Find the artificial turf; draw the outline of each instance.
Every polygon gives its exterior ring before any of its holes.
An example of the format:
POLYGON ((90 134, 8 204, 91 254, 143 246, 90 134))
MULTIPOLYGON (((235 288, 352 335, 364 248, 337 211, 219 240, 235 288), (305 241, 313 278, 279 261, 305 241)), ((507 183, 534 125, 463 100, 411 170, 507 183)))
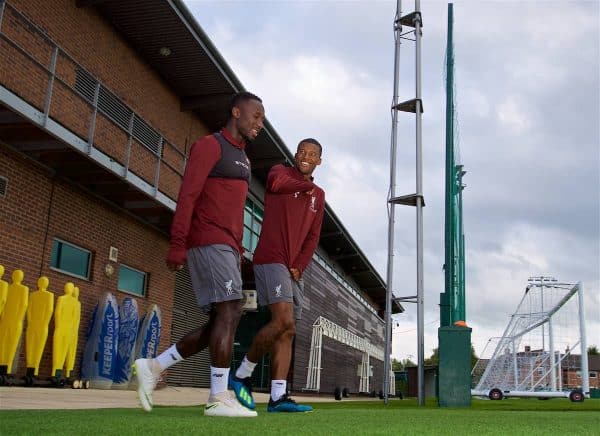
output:
POLYGON ((201 407, 156 407, 150 414, 138 409, 50 410, 0 410, 0 435, 177 435, 334 435, 453 435, 490 434, 499 435, 551 435, 555 434, 586 435, 600 434, 600 400, 587 400, 582 403, 572 403, 565 399, 542 401, 535 399, 513 399, 498 401, 473 400, 472 407, 464 409, 438 408, 433 398, 423 407, 418 407, 414 399, 403 400, 391 399, 387 406, 381 401, 346 401, 327 403, 315 403, 315 412, 300 414, 267 414, 265 405, 257 405, 259 417, 240 419, 203 417, 201 407))

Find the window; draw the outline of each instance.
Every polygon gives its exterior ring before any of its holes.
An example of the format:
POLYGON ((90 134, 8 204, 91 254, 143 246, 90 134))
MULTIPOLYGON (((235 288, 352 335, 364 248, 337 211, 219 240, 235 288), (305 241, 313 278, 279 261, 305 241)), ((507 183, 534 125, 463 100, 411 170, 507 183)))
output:
POLYGON ((63 273, 88 280, 89 280, 91 265, 91 260, 92 256, 90 251, 84 249, 64 241, 58 239, 54 239, 51 254, 50 267, 63 273))
POLYGON ((597 372, 595 371, 590 371, 589 373, 589 377, 592 378, 597 378, 597 372))
POLYGON ((244 222, 243 239, 242 244, 246 252, 253 253, 256 248, 262 227, 263 215, 263 210, 257 203, 249 199, 247 199, 244 211, 244 222))
POLYGON ((141 296, 145 295, 147 280, 147 273, 135 269, 122 264, 119 266, 118 285, 118 290, 141 296))

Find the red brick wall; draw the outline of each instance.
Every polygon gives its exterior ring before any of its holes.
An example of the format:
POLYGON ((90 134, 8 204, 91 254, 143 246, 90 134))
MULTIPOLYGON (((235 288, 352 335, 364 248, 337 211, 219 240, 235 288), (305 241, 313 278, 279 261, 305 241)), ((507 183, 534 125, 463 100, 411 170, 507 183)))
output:
MULTIPOLYGON (((43 110, 49 75, 37 62, 49 69, 54 45, 26 22, 18 13, 27 17, 60 47, 49 113, 51 117, 83 139, 88 139, 93 113, 92 106, 74 91, 76 72, 79 64, 146 122, 165 138, 163 153, 166 160, 172 168, 161 164, 159 189, 170 197, 176 199, 184 163, 183 155, 196 139, 208 133, 207 129, 193 113, 181 112, 179 98, 167 85, 117 33, 113 27, 101 17, 93 7, 76 8, 74 0, 12 0, 8 3, 19 13, 7 6, 3 19, 2 32, 27 51, 34 61, 6 42, 0 41, 0 82, 39 110, 43 110)), ((123 166, 126 162, 128 134, 102 114, 97 113, 93 144, 123 166)), ((139 143, 133 140, 128 168, 153 186, 157 162, 156 155, 139 143)))
MULTIPOLYGON (((160 351, 169 346, 173 297, 174 276, 165 268, 164 259, 168 242, 163 235, 85 192, 52 175, 50 172, 0 143, 0 175, 9 178, 8 196, 0 199, 0 263, 7 267, 3 279, 9 280, 13 270, 20 267, 25 273, 24 283, 34 292, 38 276, 45 275, 50 279, 50 290, 60 297, 65 282, 72 281, 79 287, 82 310, 79 346, 75 369, 77 374, 89 317, 98 297, 107 291, 112 291, 120 301, 126 295, 116 290, 117 274, 109 278, 104 273, 110 245, 119 248, 119 262, 150 273, 148 295, 137 300, 142 314, 151 303, 159 304, 163 313, 163 328, 160 351), (58 237, 93 252, 93 267, 90 281, 80 280, 48 269, 53 237, 58 237)), ((92 7, 77 8, 75 0, 9 0, 8 4, 27 17, 64 50, 58 57, 52 98, 50 116, 85 140, 89 132, 92 109, 84 100, 70 89, 75 83, 77 62, 162 135, 170 145, 164 151, 164 159, 178 169, 184 161, 178 151, 185 151, 199 137, 207 133, 206 128, 194 114, 181 112, 179 99, 167 85, 92 7)), ((0 83, 38 109, 43 110, 49 75, 38 65, 3 40, 0 44, 0 83)), ((18 43, 38 62, 49 68, 53 45, 36 30, 26 25, 11 8, 6 6, 1 31, 18 43)), ((96 123, 94 145, 123 164, 127 136, 110 121, 100 115, 96 123)), ((156 160, 145 148, 134 142, 130 168, 153 184, 156 160)), ((159 190, 176 199, 180 181, 178 174, 162 164, 159 190)), ((40 368, 40 377, 50 376, 53 322, 50 323, 50 333, 40 368)), ((25 370, 22 346, 19 375, 25 370)))
POLYGON ((170 90, 166 84, 116 32, 114 28, 100 16, 94 7, 76 7, 76 0, 9 0, 10 4, 27 16, 40 27, 59 45, 86 69, 119 97, 130 107, 144 118, 171 141, 183 149, 187 141, 188 146, 206 132, 194 115, 180 111, 180 103, 178 97, 170 90))
MULTIPOLYGON (((150 304, 158 304, 163 313, 163 326, 160 351, 169 346, 173 299, 174 275, 165 267, 164 258, 168 244, 167 238, 158 232, 62 180, 5 145, 0 144, 0 174, 9 180, 7 196, 0 199, 0 262, 5 268, 4 280, 9 282, 13 269, 22 269, 25 274, 23 284, 29 286, 31 292, 35 291, 38 277, 45 274, 50 280, 49 290, 55 293, 56 298, 63 294, 63 285, 69 281, 79 287, 82 312, 75 372, 78 373, 81 352, 85 344, 84 337, 91 313, 99 296, 106 292, 112 292, 120 302, 127 294, 117 291, 118 264, 113 263, 115 274, 109 278, 103 272, 108 261, 109 247, 113 246, 119 249, 119 262, 149 273, 147 297, 136 297, 141 316, 150 304), (91 251, 93 258, 90 281, 78 279, 50 269, 49 265, 53 238, 60 238, 91 251)), ((40 367, 40 378, 50 376, 51 369, 52 333, 55 325, 51 320, 48 340, 40 367)), ((25 372, 24 347, 22 345, 18 367, 20 376, 25 372)))
MULTIPOLYGON (((578 371, 580 374, 580 371, 576 370, 563 370, 563 386, 567 388, 573 388, 582 386, 582 377, 577 375, 578 371)), ((592 371, 596 373, 596 377, 589 377, 589 388, 600 388, 600 374, 596 371, 592 371)))

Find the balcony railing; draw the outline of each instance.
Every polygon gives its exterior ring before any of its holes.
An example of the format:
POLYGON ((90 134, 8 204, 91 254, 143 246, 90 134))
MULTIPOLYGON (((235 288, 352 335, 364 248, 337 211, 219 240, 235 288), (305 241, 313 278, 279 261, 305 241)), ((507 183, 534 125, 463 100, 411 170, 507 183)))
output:
POLYGON ((130 181, 142 181, 146 191, 173 209, 186 162, 186 156, 155 127, 132 110, 116 95, 47 35, 45 31, 4 0, 0 0, 0 85, 36 109, 39 116, 29 119, 44 129, 52 119, 87 144, 82 151, 92 158, 100 152, 109 159, 113 172, 130 181), (132 174, 138 177, 127 177, 132 174))

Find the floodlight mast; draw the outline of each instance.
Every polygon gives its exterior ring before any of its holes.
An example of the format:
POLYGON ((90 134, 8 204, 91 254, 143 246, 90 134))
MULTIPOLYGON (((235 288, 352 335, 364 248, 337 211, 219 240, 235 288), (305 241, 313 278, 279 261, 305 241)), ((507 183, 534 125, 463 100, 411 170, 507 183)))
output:
POLYGON ((385 323, 385 341, 384 362, 383 385, 384 401, 387 406, 388 401, 390 380, 389 381, 392 338, 391 308, 392 304, 393 274, 394 246, 395 205, 389 201, 395 197, 396 183, 396 156, 398 111, 393 108, 399 103, 398 98, 398 81, 400 56, 401 34, 402 27, 400 23, 401 11, 401 0, 397 0, 397 5, 394 23, 395 48, 394 63, 394 74, 393 95, 391 115, 392 115, 390 158, 390 181, 388 204, 388 251, 386 300, 384 325, 385 323))
POLYGON ((423 242, 423 214, 422 209, 425 205, 422 186, 422 115, 423 109, 421 95, 421 53, 422 21, 419 0, 415 0, 415 11, 403 17, 401 11, 401 0, 397 0, 397 9, 394 22, 395 46, 394 79, 394 91, 392 109, 392 126, 390 160, 390 186, 388 202, 389 207, 387 285, 385 315, 385 347, 383 389, 385 403, 388 403, 390 380, 391 334, 392 330, 391 315, 393 280, 393 275, 395 208, 396 204, 416 207, 416 250, 417 294, 416 298, 417 308, 417 325, 418 385, 418 403, 422 407, 425 403, 424 362, 424 317, 423 242), (416 163, 416 193, 397 197, 395 192, 396 184, 396 159, 397 115, 398 111, 415 113, 416 163), (410 39, 403 36, 402 25, 415 29, 405 33, 414 33, 415 51, 415 98, 398 104, 398 82, 401 39, 410 39))

